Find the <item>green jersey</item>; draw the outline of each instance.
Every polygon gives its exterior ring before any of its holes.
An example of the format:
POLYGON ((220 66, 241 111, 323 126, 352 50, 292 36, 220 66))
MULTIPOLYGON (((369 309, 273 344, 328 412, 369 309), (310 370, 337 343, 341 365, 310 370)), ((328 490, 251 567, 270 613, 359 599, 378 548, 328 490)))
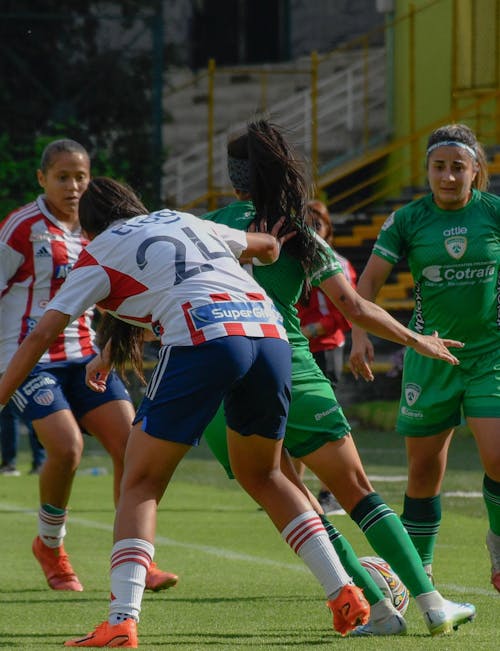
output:
POLYGON ((409 327, 422 334, 430 334, 437 330, 440 337, 456 339, 467 343, 463 349, 452 349, 457 357, 466 358, 498 349, 500 341, 500 286, 499 275, 500 253, 500 197, 473 189, 471 200, 460 210, 442 210, 434 203, 431 193, 392 213, 383 225, 373 249, 373 253, 393 264, 406 257, 415 283, 414 294, 415 306, 409 327))
MULTIPOLYGON (((278 260, 274 264, 263 266, 252 265, 251 273, 272 299, 283 318, 292 351, 292 395, 285 437, 285 445, 293 457, 300 458, 314 452, 328 442, 342 438, 350 431, 349 425, 335 396, 330 382, 320 370, 309 348, 309 342, 301 332, 299 319, 295 306, 301 295, 305 277, 304 269, 299 261, 282 251, 278 260)), ((245 231, 256 215, 252 201, 237 201, 224 208, 207 214, 201 217, 245 231)), ((232 476, 226 440, 224 416, 221 409, 204 433, 205 439, 215 456, 232 476)), ((312 272, 310 280, 312 285, 318 285, 327 278, 343 271, 333 252, 323 240, 318 240, 325 250, 325 257, 312 272)))
MULTIPOLYGON (((301 356, 310 357, 309 342, 300 330, 300 321, 295 307, 301 295, 305 276, 304 269, 298 260, 282 252, 278 260, 272 265, 260 266, 252 266, 252 275, 265 290, 272 299, 283 318, 288 337, 293 350, 293 362, 294 366, 301 356)), ((227 206, 206 214, 202 218, 227 225, 237 229, 246 231, 256 214, 252 201, 236 201, 227 206)), ((313 286, 319 285, 327 278, 338 273, 342 273, 342 268, 330 247, 324 243, 325 257, 313 272, 309 280, 313 286)))

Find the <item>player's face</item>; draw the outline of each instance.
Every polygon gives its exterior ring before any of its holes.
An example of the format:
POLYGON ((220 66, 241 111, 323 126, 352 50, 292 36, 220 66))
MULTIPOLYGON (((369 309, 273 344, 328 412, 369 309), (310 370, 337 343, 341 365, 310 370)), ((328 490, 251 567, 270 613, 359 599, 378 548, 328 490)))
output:
POLYGON ((309 226, 313 228, 318 235, 324 239, 328 234, 328 227, 318 215, 316 211, 309 207, 306 217, 306 221, 309 226))
POLYGON ((429 156, 428 163, 428 179, 435 202, 439 208, 446 210, 457 210, 465 206, 470 198, 472 184, 477 173, 477 164, 466 150, 456 146, 442 146, 432 151, 429 156))
POLYGON ((78 219, 78 206, 80 198, 87 187, 90 180, 90 163, 88 157, 80 153, 61 152, 53 157, 51 164, 45 174, 38 169, 38 180, 45 193, 46 202, 53 215, 61 221, 74 221, 78 219))

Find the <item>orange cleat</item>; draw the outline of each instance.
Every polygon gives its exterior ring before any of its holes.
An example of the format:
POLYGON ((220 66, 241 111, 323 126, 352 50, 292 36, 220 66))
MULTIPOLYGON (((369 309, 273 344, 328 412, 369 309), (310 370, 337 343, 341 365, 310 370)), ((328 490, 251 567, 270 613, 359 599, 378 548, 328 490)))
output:
POLYGON ((55 590, 83 591, 83 587, 80 582, 73 569, 63 546, 55 548, 50 548, 45 545, 38 535, 34 540, 32 546, 32 550, 35 557, 39 562, 46 577, 49 586, 55 590))
POLYGON ((156 563, 152 562, 147 573, 145 588, 156 592, 162 590, 167 589, 176 585, 178 581, 178 576, 175 574, 163 571, 157 567, 156 563))
POLYGON ((362 589, 353 585, 348 584, 343 586, 338 596, 333 600, 327 601, 327 605, 333 613, 333 628, 344 636, 355 628, 368 622, 370 617, 370 606, 363 593, 362 589))
POLYGON ((108 623, 107 621, 97 626, 95 630, 81 638, 66 641, 64 647, 83 647, 138 648, 137 625, 136 621, 132 619, 127 619, 114 625, 108 623))

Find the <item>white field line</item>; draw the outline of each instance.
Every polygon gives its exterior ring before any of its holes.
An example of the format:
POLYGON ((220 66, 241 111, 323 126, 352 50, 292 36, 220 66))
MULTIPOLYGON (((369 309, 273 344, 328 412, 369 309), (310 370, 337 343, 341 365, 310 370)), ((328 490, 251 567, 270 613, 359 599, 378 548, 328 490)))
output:
MULTIPOLYGON (((373 482, 391 483, 406 482, 407 478, 407 475, 369 475, 369 480, 373 482)), ((483 496, 482 492, 478 491, 444 491, 441 496, 448 497, 456 497, 468 499, 471 498, 482 498, 483 496)), ((315 476, 311 473, 305 473, 305 480, 314 480, 315 476)))
MULTIPOLYGON (((310 572, 303 564, 286 563, 247 554, 243 554, 226 548, 203 545, 175 540, 158 535, 155 540, 155 546, 167 546, 191 550, 228 560, 251 562, 256 565, 270 566, 302 573, 310 572)), ((465 595, 488 596, 500 599, 500 594, 494 591, 478 587, 468 587, 456 584, 440 584, 440 588, 460 593, 465 595)), ((76 524, 89 529, 112 532, 113 525, 71 516, 71 524, 76 524)), ((30 509, 23 509, 18 506, 0 503, 0 510, 9 511, 32 517, 37 515, 38 510, 30 509)))
MULTIPOLYGON (((291 563, 286 563, 233 551, 229 549, 181 541, 176 540, 162 536, 156 536, 155 541, 155 546, 168 546, 191 550, 229 560, 243 561, 302 572, 308 572, 307 568, 299 562, 295 564, 291 563)), ((70 519, 71 525, 77 524, 90 529, 112 532, 113 528, 112 523, 104 523, 77 517, 72 515, 70 519)), ((18 506, 0 503, 0 510, 16 512, 20 514, 32 517, 37 515, 38 510, 27 509, 23 509, 18 506)))

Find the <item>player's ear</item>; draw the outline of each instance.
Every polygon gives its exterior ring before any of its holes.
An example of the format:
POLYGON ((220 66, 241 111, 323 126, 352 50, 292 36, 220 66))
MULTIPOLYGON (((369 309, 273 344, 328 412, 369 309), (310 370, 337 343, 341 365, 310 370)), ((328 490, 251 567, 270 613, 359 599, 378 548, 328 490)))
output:
POLYGON ((45 177, 41 169, 38 169, 37 172, 37 179, 40 186, 45 189, 45 177))

